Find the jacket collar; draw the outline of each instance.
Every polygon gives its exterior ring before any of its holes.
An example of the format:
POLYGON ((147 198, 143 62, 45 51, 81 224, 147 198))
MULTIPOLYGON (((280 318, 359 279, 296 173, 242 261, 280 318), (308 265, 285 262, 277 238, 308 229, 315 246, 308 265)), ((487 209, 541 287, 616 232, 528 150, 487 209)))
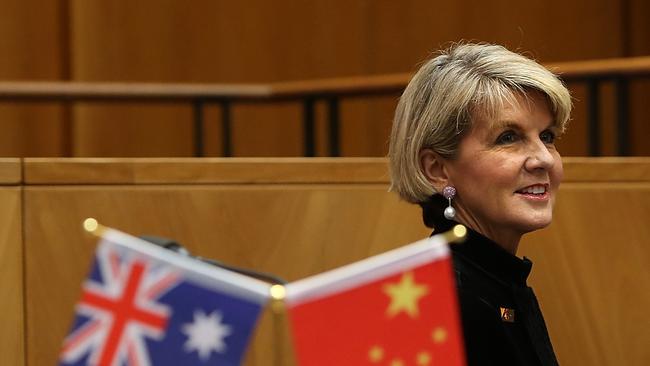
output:
MULTIPOLYGON (((452 244, 451 249, 455 254, 459 254, 472 262, 483 270, 495 276, 505 282, 513 283, 521 285, 525 285, 532 268, 532 263, 526 256, 522 259, 508 252, 492 240, 467 227, 468 232, 466 241, 459 244, 452 244)), ((448 230, 458 223, 451 221, 436 227, 435 235, 448 230)))

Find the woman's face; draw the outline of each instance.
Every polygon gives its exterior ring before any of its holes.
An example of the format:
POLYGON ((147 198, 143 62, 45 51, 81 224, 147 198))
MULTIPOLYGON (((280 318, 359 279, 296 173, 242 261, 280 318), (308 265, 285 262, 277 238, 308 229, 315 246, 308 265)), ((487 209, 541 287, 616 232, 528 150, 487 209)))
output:
POLYGON ((527 97, 518 95, 516 105, 507 105, 495 120, 480 116, 474 119, 473 128, 461 140, 457 157, 445 163, 449 183, 457 188, 457 194, 454 203, 459 220, 515 252, 520 236, 527 232, 542 228, 550 224, 552 217, 552 208, 563 173, 562 162, 554 143, 556 133, 552 114, 543 95, 532 91, 527 97), (509 248, 514 240, 514 248, 509 248))

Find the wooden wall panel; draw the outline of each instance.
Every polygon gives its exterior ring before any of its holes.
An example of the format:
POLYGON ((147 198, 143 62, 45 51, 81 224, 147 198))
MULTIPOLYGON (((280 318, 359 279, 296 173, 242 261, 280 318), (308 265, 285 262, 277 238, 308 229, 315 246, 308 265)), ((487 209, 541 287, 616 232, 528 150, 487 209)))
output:
POLYGON ((21 189, 17 187, 0 187, 0 316, 0 355, 2 355, 2 363, 8 365, 24 366, 24 354, 25 350, 24 343, 24 315, 23 308, 24 304, 23 285, 22 236, 21 217, 21 189))
MULTIPOLYGON (((263 156, 300 156, 304 155, 302 107, 299 103, 282 103, 278 105, 248 105, 238 106, 234 108, 232 131, 233 155, 246 157, 263 156)), ((221 129, 217 135, 209 136, 206 140, 208 148, 217 144, 216 139, 221 137, 221 129)), ((217 151, 216 156, 222 156, 221 151, 217 151)))
MULTIPOLYGON (((384 1, 274 2, 257 0, 244 3, 200 0, 189 6, 183 1, 96 2, 55 0, 51 2, 0 0, 7 17, 0 23, 0 52, 11 57, 0 58, 0 78, 8 80, 33 80, 207 82, 261 82, 412 71, 430 52, 459 39, 497 42, 525 52, 543 62, 640 55, 649 54, 648 4, 642 0, 594 1, 581 0, 568 2, 558 0, 517 3, 505 0, 482 2, 467 0, 438 3, 422 0, 396 2, 384 1)), ((1 102, 0 107, 0 156, 189 156, 193 153, 191 115, 189 106, 76 104, 71 108, 54 104, 20 104, 1 102)), ((235 107, 233 128, 234 154, 240 156, 294 156, 302 154, 300 104, 291 103, 274 106, 246 105, 235 107)), ((386 141, 397 96, 368 101, 348 101, 343 104, 342 151, 345 156, 382 156, 387 152, 386 141)), ((649 81, 633 84, 631 106, 631 152, 638 155, 650 155, 650 145, 643 143, 650 130, 645 117, 650 112, 645 101, 650 91, 649 81)), ((584 132, 585 114, 577 111, 570 131, 560 145, 565 155, 585 155, 587 151, 584 132)), ((206 152, 211 155, 221 154, 219 117, 215 107, 206 120, 206 152)), ((610 115, 603 120, 605 153, 613 154, 614 121, 610 115)), ((327 154, 325 137, 318 138, 318 154, 327 154)), ((582 109, 583 93, 575 91, 577 108, 582 109)), ((607 92, 602 102, 611 104, 612 98, 607 92)))
POLYGON ((93 156, 112 157, 149 156, 193 156, 193 126, 191 110, 190 106, 152 104, 94 103, 90 105, 77 103, 72 112, 73 119, 72 140, 72 156, 84 157, 93 156))
MULTIPOLYGON (((650 123, 648 123, 648 117, 650 114, 650 103, 647 102, 650 98, 650 78, 646 77, 645 79, 632 83, 630 92, 631 98, 631 113, 630 117, 631 127, 631 151, 638 155, 650 156, 650 146, 647 142, 650 131, 650 123)), ((647 14, 650 14, 650 3, 642 0, 630 0, 627 14, 626 31, 628 35, 626 44, 627 48, 627 55, 633 56, 646 55, 650 55, 650 25, 647 14)))
MULTIPOLYGON (((394 194, 386 192, 386 176, 377 172, 382 159, 345 160, 335 169, 337 159, 237 160, 171 159, 166 166, 163 160, 120 160, 112 164, 105 160, 56 160, 49 167, 45 158, 26 160, 24 204, 26 317, 28 365, 54 364, 92 254, 94 239, 81 232, 81 220, 92 215, 102 223, 137 235, 154 234, 177 239, 196 254, 247 267, 272 272, 293 280, 372 255, 428 235, 422 224, 418 207, 398 201, 394 194)), ((650 285, 647 219, 650 215, 650 170, 647 159, 583 159, 565 159, 566 174, 551 227, 525 237, 519 254, 529 256, 535 263, 531 281, 540 300, 560 364, 619 365, 647 365, 650 361, 646 345, 650 337, 647 327, 650 301, 646 290, 650 285)), ((282 321, 266 313, 248 360, 251 365, 291 364, 290 349, 282 321)))
MULTIPOLYGON (((66 9, 62 0, 44 2, 36 0, 0 0, 0 4, 3 14, 0 26, 0 80, 57 80, 65 77, 67 62, 67 50, 63 41, 65 26, 64 22, 66 9)), ((66 154, 67 132, 65 121, 65 111, 62 106, 50 103, 29 104, 0 101, 0 156, 61 156, 66 154)))
MULTIPOLYGON (((372 8, 371 43, 374 47, 368 53, 370 68, 369 73, 402 72, 411 70, 431 52, 460 39, 501 43, 512 49, 521 51, 542 62, 560 61, 621 56, 621 7, 619 3, 602 1, 597 2, 575 1, 568 3, 556 1, 514 3, 510 1, 492 1, 488 2, 466 1, 435 3, 424 1, 376 2, 372 8)), ((567 156, 588 154, 585 128, 586 114, 577 114, 567 134, 560 143, 561 152, 567 156)), ((366 127, 387 131, 390 124, 387 117, 391 117, 395 102, 370 110, 367 117, 352 123, 366 127)), ((381 155, 376 149, 383 148, 381 152, 386 153, 387 134, 368 139, 372 148, 358 153, 381 155)), ((352 141, 357 136, 365 136, 362 127, 351 131, 347 141, 352 141)), ((586 99, 577 94, 576 105, 580 108, 586 99)), ((344 149, 355 146, 347 143, 344 149)), ((612 123, 610 118, 604 123, 612 123)))
MULTIPOLYGON (((364 7, 345 5, 341 2, 330 4, 304 3, 296 7, 287 3, 273 4, 263 1, 255 1, 245 5, 229 2, 200 1, 189 7, 180 2, 168 2, 162 7, 158 1, 144 1, 137 4, 97 3, 78 1, 72 3, 73 23, 73 79, 78 80, 117 80, 219 82, 262 82, 326 76, 363 74, 360 56, 363 50, 357 47, 363 36, 354 30, 355 22, 362 14, 364 7), (344 53, 347 58, 342 62, 333 55, 344 53), (330 62, 325 62, 323 55, 329 55, 330 62)), ((123 113, 102 107, 80 106, 77 111, 75 152, 76 156, 93 156, 113 149, 116 141, 127 139, 125 156, 149 156, 157 154, 183 156, 192 154, 186 141, 175 137, 189 135, 189 115, 176 111, 140 111, 123 113), (147 141, 150 131, 158 131, 161 138, 147 141), (125 127, 111 130, 116 120, 125 127), (131 136, 120 132, 128 129, 135 133, 131 136)), ((241 156, 302 155, 300 110, 298 105, 273 107, 254 105, 235 108, 233 137, 236 154, 241 156)), ((213 152, 221 134, 219 130, 207 138, 207 150, 213 152)))
MULTIPOLYGON (((648 101, 650 98, 650 77, 644 80, 636 81, 630 84, 630 117, 629 121, 630 135, 630 147, 631 155, 646 156, 650 156, 650 144, 647 143, 650 136, 650 125, 648 117, 650 114, 650 105, 648 101)), ((650 45, 649 48, 646 54, 650 54, 650 45)))
MULTIPOLYGON (((376 1, 347 2, 343 1, 290 3, 269 3, 261 0, 244 3, 197 1, 190 8, 181 2, 148 0, 134 3, 72 1, 70 6, 71 22, 71 76, 73 80, 109 80, 215 82, 260 82, 410 71, 433 50, 459 39, 496 42, 527 52, 542 62, 625 56, 627 39, 632 37, 634 44, 643 43, 645 28, 626 30, 627 7, 644 7, 636 3, 580 0, 567 3, 559 0, 518 3, 503 0, 492 2, 463 1, 439 3, 421 0, 400 2, 376 1)), ((78 106, 75 110, 73 153, 77 156, 107 155, 112 156, 186 156, 192 153, 188 138, 191 134, 190 115, 184 108, 157 108, 78 106)), ((267 107, 252 105, 237 107, 234 117, 235 154, 241 156, 289 156, 302 154, 300 106, 295 104, 267 107)), ((396 97, 378 102, 347 101, 343 106, 342 151, 347 156, 380 156, 386 153, 386 142, 396 97)), ((566 155, 582 155, 587 153, 584 134, 570 131, 562 145, 566 155)), ((220 128, 212 126, 206 142, 207 152, 218 154, 220 128)), ((586 121, 579 113, 573 123, 579 132, 586 121)))
MULTIPOLYGON (((57 0, 49 2, 2 0, 0 4, 8 15, 0 24, 0 51, 7 56, 0 60, 1 79, 65 79, 83 81, 261 82, 411 71, 433 50, 460 39, 496 42, 527 52, 542 62, 649 54, 650 32, 646 23, 648 5, 643 1, 536 1, 515 4, 505 0, 486 2, 467 0, 434 4, 426 0, 391 1, 270 2, 259 0, 243 3, 201 0, 188 6, 182 1, 99 2, 57 0)), ((0 156, 191 156, 191 114, 189 106, 126 105, 122 106, 79 102, 72 109, 54 104, 16 104, 0 103, 0 156)), ((276 106, 246 105, 235 107, 233 128, 234 154, 240 156, 294 156, 302 154, 300 104, 291 103, 276 106)), ((342 153, 348 156, 385 156, 386 141, 397 96, 368 101, 348 101, 343 104, 342 153)), ((632 154, 650 155, 650 145, 643 143, 650 130, 644 116, 648 115, 648 82, 633 85, 631 116, 632 154)), ((560 148, 567 155, 587 154, 584 130, 585 114, 578 112, 560 148)), ((206 120, 206 152, 211 155, 221 154, 219 117, 215 107, 206 120)), ((606 153, 613 153, 612 117, 604 119, 606 153)), ((318 154, 327 154, 325 137, 318 138, 318 154)), ((578 90, 576 101, 579 110, 584 99, 578 90)), ((605 96, 604 103, 611 103, 612 96, 605 96)))
POLYGON ((650 297, 645 289, 650 286, 650 253, 647 246, 650 229, 647 224, 650 213, 650 182, 640 183, 566 183, 562 186, 553 224, 550 229, 534 233, 524 239, 520 252, 535 261, 531 282, 535 288, 545 315, 550 334, 560 363, 568 365, 647 365, 650 361, 647 345, 650 338, 647 310, 650 306, 650 297))

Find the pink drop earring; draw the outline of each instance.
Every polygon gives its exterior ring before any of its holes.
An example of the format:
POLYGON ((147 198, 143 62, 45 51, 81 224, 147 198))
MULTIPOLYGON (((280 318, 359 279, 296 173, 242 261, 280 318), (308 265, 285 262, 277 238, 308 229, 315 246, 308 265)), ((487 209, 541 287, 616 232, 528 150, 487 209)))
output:
POLYGON ((442 193, 443 197, 447 199, 449 204, 447 208, 445 208, 444 213, 444 217, 449 220, 455 219, 454 218, 456 214, 456 210, 452 207, 452 199, 455 197, 456 193, 456 189, 452 186, 447 186, 443 188, 442 193))

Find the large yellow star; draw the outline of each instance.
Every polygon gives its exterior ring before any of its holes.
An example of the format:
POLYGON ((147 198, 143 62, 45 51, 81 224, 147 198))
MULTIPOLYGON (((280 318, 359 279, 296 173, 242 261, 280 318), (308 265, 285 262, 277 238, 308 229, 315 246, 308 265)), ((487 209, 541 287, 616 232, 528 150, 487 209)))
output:
POLYGON ((416 318, 419 313, 418 302, 420 298, 426 295, 429 291, 427 285, 419 285, 414 282, 412 271, 403 274, 399 283, 390 283, 383 286, 383 292, 389 296, 391 301, 386 313, 389 317, 393 317, 403 311, 407 313, 412 318, 416 318))

